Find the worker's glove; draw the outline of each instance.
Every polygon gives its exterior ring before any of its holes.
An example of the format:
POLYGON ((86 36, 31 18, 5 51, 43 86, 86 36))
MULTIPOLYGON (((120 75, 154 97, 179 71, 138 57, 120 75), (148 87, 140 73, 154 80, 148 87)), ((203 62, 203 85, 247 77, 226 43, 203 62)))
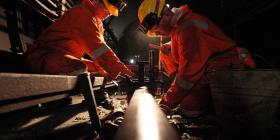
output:
POLYGON ((171 45, 169 44, 165 44, 161 46, 155 44, 151 44, 150 42, 149 47, 152 48, 157 49, 158 50, 162 53, 166 55, 170 55, 171 51, 171 45))
POLYGON ((172 115, 172 108, 171 108, 168 106, 164 104, 159 103, 161 104, 159 104, 160 109, 164 112, 165 115, 172 115))
POLYGON ((134 81, 133 81, 132 77, 131 77, 127 75, 122 75, 124 76, 119 75, 117 79, 119 79, 119 80, 118 82, 122 84, 126 89, 126 90, 128 101, 129 102, 135 90, 139 87, 138 83, 137 83, 134 81))
POLYGON ((124 84, 128 87, 133 87, 135 83, 134 81, 133 83, 133 80, 131 76, 127 75, 119 75, 117 76, 115 81, 118 81, 116 82, 124 84))
POLYGON ((179 113, 180 105, 177 106, 172 108, 173 107, 170 107, 168 103, 166 101, 162 100, 161 101, 160 103, 159 101, 159 106, 164 113, 168 116, 168 115, 172 115, 179 114, 178 111, 179 113))
POLYGON ((116 76, 115 81, 120 82, 126 82, 131 79, 132 79, 132 76, 127 74, 122 74, 121 72, 116 76))
POLYGON ((133 91, 137 89, 137 84, 134 80, 133 82, 133 78, 131 76, 127 75, 122 75, 124 76, 119 76, 119 78, 118 78, 122 84, 126 86, 127 88, 127 90, 128 92, 133 90, 133 91))

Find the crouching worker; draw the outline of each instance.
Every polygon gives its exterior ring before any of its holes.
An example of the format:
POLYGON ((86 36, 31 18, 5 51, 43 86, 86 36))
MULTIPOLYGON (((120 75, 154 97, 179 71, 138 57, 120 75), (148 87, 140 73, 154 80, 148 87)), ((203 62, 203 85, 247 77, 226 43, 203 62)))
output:
POLYGON ((82 0, 81 4, 74 7, 69 10, 45 30, 36 40, 33 45, 25 54, 26 62, 30 69, 35 73, 56 74, 78 75, 79 74, 88 71, 107 77, 108 75, 114 78, 120 73, 132 76, 134 74, 124 65, 110 48, 106 44, 103 37, 103 29, 102 20, 106 19, 108 16, 113 15, 118 16, 118 12, 126 5, 122 0, 82 0), (82 58, 86 55, 92 58, 89 60, 82 58))
MULTIPOLYGON (((226 70, 234 68, 242 69, 245 68, 255 68, 255 64, 247 49, 237 47, 234 41, 229 38, 214 24, 208 19, 195 13, 186 5, 182 6, 179 8, 170 8, 166 5, 165 0, 144 0, 138 10, 138 17, 140 21, 139 29, 143 32, 152 37, 159 36, 171 37, 170 46, 170 55, 166 59, 172 59, 172 62, 167 67, 169 74, 175 72, 176 74, 174 79, 170 87, 167 92, 166 96, 163 96, 161 103, 170 107, 170 108, 174 108, 180 105, 181 114, 187 117, 198 117, 211 108, 211 100, 209 84, 206 74, 208 71, 217 70, 226 70)), ((161 53, 165 53, 162 49, 161 53)))
POLYGON ((122 0, 82 0, 80 4, 70 9, 46 29, 35 41, 32 47, 30 47, 24 55, 26 63, 33 73, 55 74, 78 75, 85 72, 89 72, 99 76, 109 77, 115 79, 119 74, 132 76, 133 74, 119 59, 116 55, 106 44, 103 37, 103 26, 102 21, 111 15, 118 16, 118 14, 127 4, 122 0), (86 54, 91 59, 83 59, 86 54))

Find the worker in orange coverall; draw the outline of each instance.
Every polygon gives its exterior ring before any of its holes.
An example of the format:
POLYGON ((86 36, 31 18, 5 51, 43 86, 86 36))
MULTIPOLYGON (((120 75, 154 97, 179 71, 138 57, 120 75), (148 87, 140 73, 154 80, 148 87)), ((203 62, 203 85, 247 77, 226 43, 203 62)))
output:
POLYGON ((160 46, 153 44, 149 44, 150 47, 156 49, 160 50, 159 54, 159 58, 163 68, 164 69, 163 74, 168 77, 172 79, 173 75, 177 73, 177 65, 172 57, 171 50, 171 42, 169 42, 163 45, 164 46, 160 46))
POLYGON ((127 4, 122 0, 82 0, 80 5, 75 6, 69 10, 46 29, 36 40, 31 48, 25 53, 26 62, 32 72, 50 74, 58 74, 77 75, 87 71, 95 74, 114 79, 119 75, 125 75, 132 76, 133 74, 119 59, 111 49, 106 44, 103 37, 103 26, 102 21, 111 15, 118 16, 118 14, 127 4), (86 55, 89 56, 90 60, 82 58, 86 55))
POLYGON ((150 37, 160 36, 160 35, 171 38, 171 56, 166 59, 172 59, 175 64, 167 65, 171 67, 175 66, 175 68, 169 68, 177 71, 175 78, 165 96, 163 96, 161 103, 170 107, 173 108, 180 106, 180 110, 183 115, 187 117, 196 117, 200 116, 210 108, 211 102, 210 90, 208 80, 206 76, 206 72, 217 70, 227 70, 233 68, 255 68, 256 66, 247 49, 237 47, 234 41, 230 39, 214 24, 208 19, 195 13, 186 5, 182 6, 179 8, 170 8, 166 5, 165 0, 144 0, 141 4, 138 10, 138 17, 140 21, 139 29, 150 37))

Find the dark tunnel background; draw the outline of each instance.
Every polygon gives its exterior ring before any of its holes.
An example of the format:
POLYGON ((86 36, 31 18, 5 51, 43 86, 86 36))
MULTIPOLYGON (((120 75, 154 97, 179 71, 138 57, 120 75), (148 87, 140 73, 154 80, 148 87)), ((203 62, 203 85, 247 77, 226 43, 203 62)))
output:
MULTIPOLYGON (((257 64, 258 68, 280 68, 280 58, 278 54, 277 47, 279 47, 279 19, 279 4, 278 0, 237 0, 233 1, 215 0, 208 1, 202 0, 170 0, 166 2, 169 3, 171 7, 177 7, 184 4, 188 4, 194 12, 201 14, 209 18, 215 23, 231 38, 236 42, 238 46, 249 49, 257 64)), ((116 48, 118 56, 125 61, 139 55, 141 60, 148 60, 148 45, 150 42, 159 43, 159 38, 148 38, 139 31, 137 29, 138 24, 137 11, 141 1, 129 0, 127 8, 123 11, 119 17, 113 19, 110 25, 118 40, 116 48)))
MULTIPOLYGON (((238 46, 248 48, 254 58, 258 68, 280 68, 280 58, 278 55, 277 47, 279 47, 279 18, 279 0, 236 0, 232 1, 216 0, 207 1, 203 0, 167 0, 171 7, 178 7, 184 4, 188 4, 193 11, 207 17, 219 26, 225 33, 227 35, 236 42, 238 46)), ((137 58, 141 60, 148 60, 148 44, 152 42, 155 43, 159 43, 159 38, 148 38, 137 29, 138 24, 138 18, 137 16, 138 8, 142 0, 127 0, 128 6, 120 13, 119 17, 112 17, 112 16, 104 21, 105 37, 107 43, 125 63, 131 58, 138 56, 137 58)), ((21 16, 17 17, 3 11, 0 16, 0 20, 3 20, 2 25, 0 23, 0 31, 5 33, 9 32, 11 48, 8 48, 9 45, 5 45, 8 51, 12 51, 13 53, 22 54, 30 44, 21 41, 20 34, 22 33, 34 39, 49 25, 60 16, 55 16, 48 11, 47 14, 47 18, 38 12, 38 9, 43 10, 42 6, 36 10, 35 1, 33 0, 17 0, 13 1, 7 0, 0 0, 0 6, 6 7, 0 10, 18 10, 21 16), (9 26, 4 25, 5 20, 7 20, 9 26), (21 27, 17 27, 16 23, 21 23, 21 27)), ((70 7, 80 0, 67 0, 68 2, 72 2, 70 7)), ((56 11, 53 8, 51 12, 56 11)), ((168 42, 168 39, 163 40, 168 42)))

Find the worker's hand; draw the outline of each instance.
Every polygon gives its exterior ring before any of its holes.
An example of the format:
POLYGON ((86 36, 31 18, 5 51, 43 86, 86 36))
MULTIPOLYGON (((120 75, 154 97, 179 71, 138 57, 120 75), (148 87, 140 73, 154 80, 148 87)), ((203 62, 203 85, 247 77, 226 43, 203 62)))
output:
POLYGON ((149 46, 149 47, 159 50, 163 49, 162 48, 162 47, 158 45, 150 43, 149 46))
POLYGON ((170 107, 170 108, 174 108, 179 105, 182 100, 183 100, 186 95, 187 95, 185 90, 180 87, 176 86, 174 85, 176 84, 171 84, 171 85, 166 94, 162 96, 162 100, 161 100, 160 104, 163 104, 170 107))
POLYGON ((168 106, 162 103, 162 100, 159 104, 160 109, 166 114, 164 115, 172 115, 172 108, 171 108, 168 106))
POLYGON ((133 72, 130 70, 128 71, 124 74, 123 75, 123 76, 132 78, 133 77, 137 77, 137 75, 133 72))
POLYGON ((170 54, 171 50, 170 44, 164 44, 162 47, 158 45, 150 43, 149 46, 151 48, 157 49, 158 50, 162 52, 162 53, 167 55, 170 54))
POLYGON ((116 75, 118 76, 114 79, 118 82, 124 82, 125 83, 129 81, 132 81, 132 76, 126 74, 124 75, 116 75))

